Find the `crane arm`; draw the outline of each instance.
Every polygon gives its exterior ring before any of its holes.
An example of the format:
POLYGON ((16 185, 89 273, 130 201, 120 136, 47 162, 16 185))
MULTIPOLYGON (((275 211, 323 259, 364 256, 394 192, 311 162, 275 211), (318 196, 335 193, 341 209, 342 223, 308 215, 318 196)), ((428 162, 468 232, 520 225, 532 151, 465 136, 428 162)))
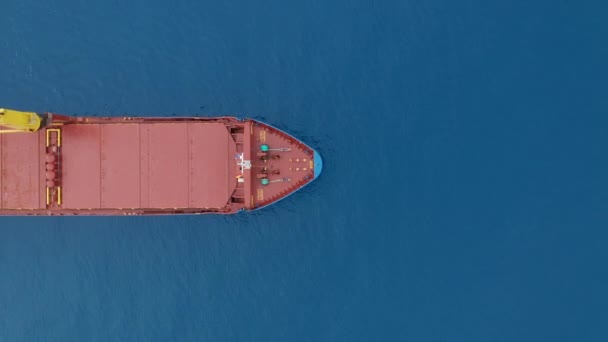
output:
POLYGON ((40 115, 33 112, 24 112, 13 110, 0 108, 0 134, 5 133, 32 132, 36 132, 41 128, 43 121, 40 115))

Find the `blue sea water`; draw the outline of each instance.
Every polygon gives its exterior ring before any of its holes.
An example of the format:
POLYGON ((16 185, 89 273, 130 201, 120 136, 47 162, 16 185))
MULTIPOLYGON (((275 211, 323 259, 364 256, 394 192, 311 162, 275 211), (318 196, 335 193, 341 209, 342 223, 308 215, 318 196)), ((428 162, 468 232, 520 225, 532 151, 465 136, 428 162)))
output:
POLYGON ((261 211, 233 216, 132 217, 126 218, 0 218, 0 342, 17 341, 608 341, 608 160, 606 156, 608 117, 608 4, 604 1, 355 0, 265 1, 165 1, 3 0, 0 36, 0 105, 9 108, 83 115, 239 115, 263 120, 300 138, 324 155, 325 168, 320 178, 297 194, 261 211))

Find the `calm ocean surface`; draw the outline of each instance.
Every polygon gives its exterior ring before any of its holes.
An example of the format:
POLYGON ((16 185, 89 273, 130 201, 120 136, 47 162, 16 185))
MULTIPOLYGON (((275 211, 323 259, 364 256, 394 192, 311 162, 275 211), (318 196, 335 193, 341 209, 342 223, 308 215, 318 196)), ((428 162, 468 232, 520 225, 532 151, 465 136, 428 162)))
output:
POLYGON ((258 118, 300 137, 323 155, 326 167, 320 179, 290 198, 259 212, 226 217, 204 216, 145 218, 0 218, 0 341, 603 341, 608 341, 608 61, 608 3, 604 1, 359 0, 265 1, 165 1, 3 0, 0 36, 0 107, 81 115, 236 115, 258 118))

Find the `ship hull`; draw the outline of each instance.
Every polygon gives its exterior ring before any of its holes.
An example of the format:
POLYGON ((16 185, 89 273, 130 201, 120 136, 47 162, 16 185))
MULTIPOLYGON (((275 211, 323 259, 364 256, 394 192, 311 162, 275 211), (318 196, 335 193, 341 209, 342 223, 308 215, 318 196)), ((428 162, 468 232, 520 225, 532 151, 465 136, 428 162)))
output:
POLYGON ((70 216, 93 215, 122 215, 223 214, 254 210, 270 205, 290 195, 319 176, 322 165, 320 155, 301 141, 278 129, 255 120, 226 117, 203 118, 75 117, 47 114, 49 125, 36 133, 0 134, 0 215, 51 215, 70 216))

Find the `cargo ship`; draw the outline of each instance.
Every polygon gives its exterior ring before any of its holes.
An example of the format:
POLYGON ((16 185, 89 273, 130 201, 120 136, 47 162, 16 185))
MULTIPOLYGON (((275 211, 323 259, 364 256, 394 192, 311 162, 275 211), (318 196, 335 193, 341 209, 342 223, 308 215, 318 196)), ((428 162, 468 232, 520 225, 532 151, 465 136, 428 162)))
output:
POLYGON ((320 175, 323 161, 317 152, 299 140, 281 130, 256 120, 231 117, 83 117, 0 109, 0 215, 64 215, 141 215, 202 214, 206 213, 227 214, 255 210, 275 203, 307 185, 320 175))

